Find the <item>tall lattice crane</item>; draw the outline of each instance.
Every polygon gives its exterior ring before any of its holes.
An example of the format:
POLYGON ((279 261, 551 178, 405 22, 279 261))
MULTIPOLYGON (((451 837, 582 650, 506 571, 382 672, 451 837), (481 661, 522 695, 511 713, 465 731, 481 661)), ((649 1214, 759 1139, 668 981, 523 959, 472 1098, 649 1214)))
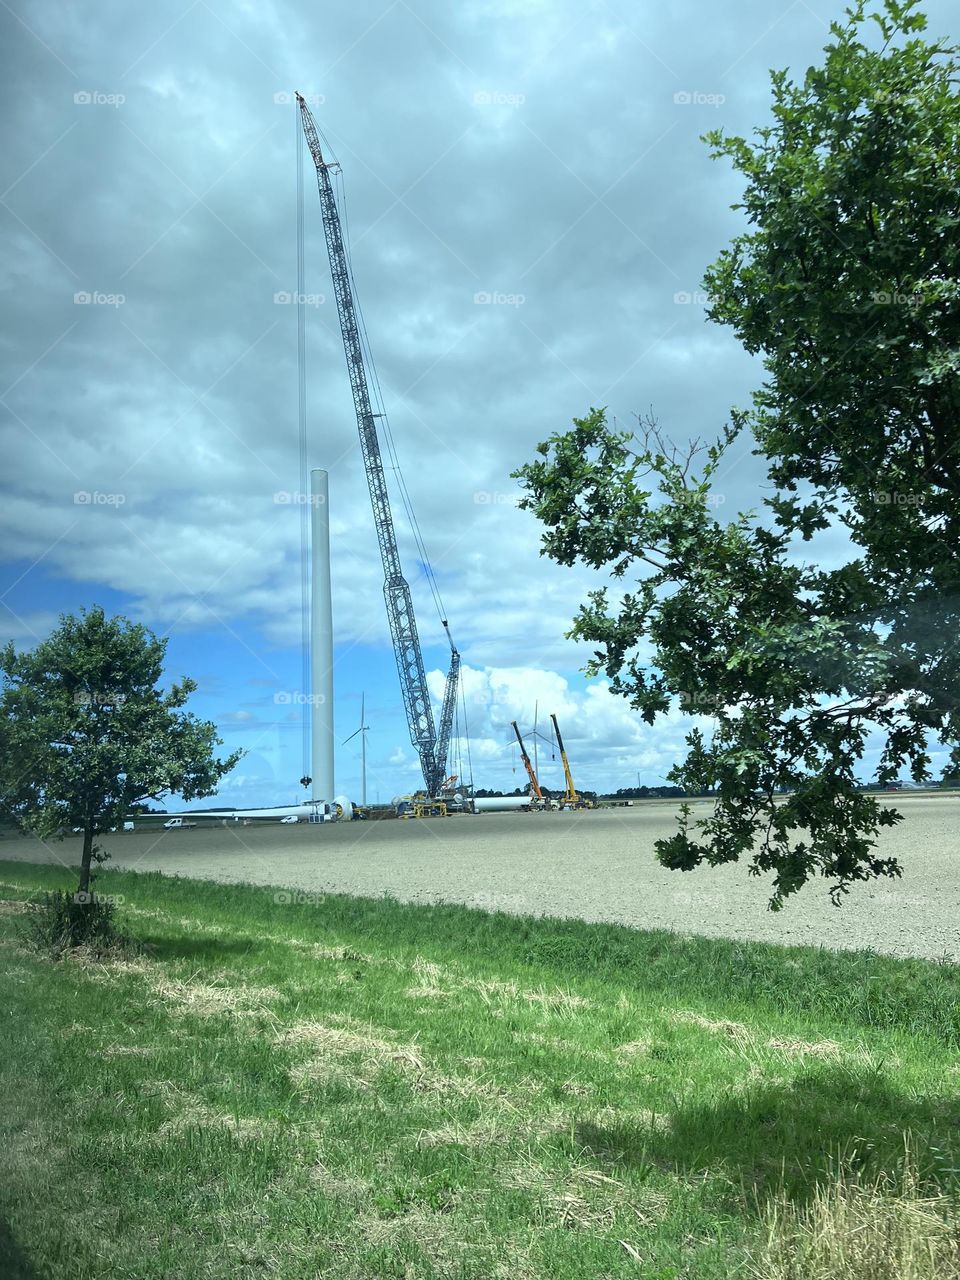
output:
POLYGON ((350 379, 362 452, 384 572, 384 595, 411 740, 419 755, 427 794, 434 798, 439 792, 444 775, 457 694, 460 656, 454 644, 445 618, 441 621, 452 650, 438 730, 435 726, 410 590, 402 572, 376 424, 369 391, 350 273, 331 176, 340 166, 324 161, 317 126, 302 95, 296 94, 304 133, 316 168, 322 218, 347 365, 350 379))

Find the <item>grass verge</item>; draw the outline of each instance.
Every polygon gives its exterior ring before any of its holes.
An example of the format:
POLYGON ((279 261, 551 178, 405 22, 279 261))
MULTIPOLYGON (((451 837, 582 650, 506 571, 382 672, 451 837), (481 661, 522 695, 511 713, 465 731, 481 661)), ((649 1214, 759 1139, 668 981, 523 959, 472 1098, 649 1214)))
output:
POLYGON ((884 1205, 921 1255, 935 1229, 938 1271, 903 1272, 905 1280, 946 1276, 960 1252, 954 1215, 960 1160, 960 978, 955 967, 870 955, 698 939, 571 921, 520 919, 453 906, 428 907, 110 871, 97 878, 145 953, 105 965, 87 952, 60 962, 33 955, 18 939, 30 896, 65 886, 63 869, 0 862, 0 955, 6 1016, 0 1029, 0 1273, 17 1277, 83 1278, 402 1277, 406 1280, 621 1276, 700 1280, 739 1275, 868 1277, 856 1271, 787 1270, 811 1240, 831 1238, 842 1250, 857 1204, 884 1205))

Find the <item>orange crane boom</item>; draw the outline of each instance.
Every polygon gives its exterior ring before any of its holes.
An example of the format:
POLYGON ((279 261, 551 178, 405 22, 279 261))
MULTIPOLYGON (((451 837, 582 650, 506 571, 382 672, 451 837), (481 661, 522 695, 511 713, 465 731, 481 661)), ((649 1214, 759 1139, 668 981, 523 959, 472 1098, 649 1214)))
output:
POLYGON ((516 721, 515 720, 512 724, 520 749, 522 759, 530 781, 532 794, 536 797, 538 801, 543 801, 544 797, 534 769, 527 752, 516 721))

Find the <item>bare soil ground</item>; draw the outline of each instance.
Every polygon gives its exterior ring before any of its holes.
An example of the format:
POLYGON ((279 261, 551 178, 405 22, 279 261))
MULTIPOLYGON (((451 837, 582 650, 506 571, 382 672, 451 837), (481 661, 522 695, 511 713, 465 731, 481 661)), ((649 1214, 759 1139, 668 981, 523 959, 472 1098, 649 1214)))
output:
MULTIPOLYGON (((103 837, 114 867, 215 880, 290 887, 304 894, 343 893, 420 902, 448 901, 517 914, 542 914, 717 936, 884 952, 960 962, 960 796, 904 797, 890 801, 904 814, 904 822, 882 833, 880 850, 901 860, 903 878, 855 886, 840 909, 831 905, 825 880, 808 885, 779 915, 768 912, 769 880, 749 877, 742 864, 684 874, 664 870, 655 860, 652 843, 676 829, 672 802, 590 812, 484 814, 427 820, 285 825, 275 823, 165 832, 133 832, 103 837)), ((77 838, 45 844, 24 837, 0 840, 0 858, 74 865, 80 853, 77 838)))

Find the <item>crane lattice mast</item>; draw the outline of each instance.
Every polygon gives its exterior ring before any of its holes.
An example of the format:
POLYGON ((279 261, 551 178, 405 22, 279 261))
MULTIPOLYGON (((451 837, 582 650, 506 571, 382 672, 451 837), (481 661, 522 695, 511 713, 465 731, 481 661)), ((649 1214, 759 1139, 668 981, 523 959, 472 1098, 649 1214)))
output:
POLYGON ((445 773, 450 734, 456 702, 460 657, 451 637, 447 621, 441 620, 452 650, 438 732, 435 726, 410 589, 402 571, 375 419, 372 408, 346 251, 330 174, 340 166, 324 161, 317 127, 303 96, 296 94, 304 132, 316 169, 323 224, 342 336, 356 414, 362 452, 384 572, 384 596, 412 744, 419 754, 427 795, 436 797, 445 773))

